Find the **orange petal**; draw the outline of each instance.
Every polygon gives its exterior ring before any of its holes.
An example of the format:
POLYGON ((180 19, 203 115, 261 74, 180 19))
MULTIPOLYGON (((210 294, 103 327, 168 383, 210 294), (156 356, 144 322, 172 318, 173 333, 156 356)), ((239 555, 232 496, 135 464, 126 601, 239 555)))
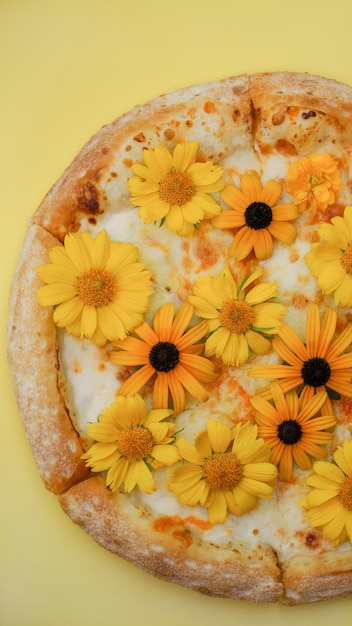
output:
POLYGON ((145 365, 124 382, 118 391, 118 395, 132 395, 138 392, 148 381, 152 377, 154 373, 154 369, 149 365, 145 365))
POLYGON ((281 194, 282 190, 281 185, 277 181, 273 180, 269 180, 265 185, 260 196, 260 201, 265 203, 272 207, 275 205, 281 194))
POLYGON ((248 205, 254 202, 261 200, 263 191, 261 183, 257 175, 255 174, 244 174, 240 179, 242 191, 248 200, 248 205))
POLYGON ((235 257, 238 260, 242 260, 247 257, 253 248, 253 233, 252 229, 248 228, 247 226, 243 226, 238 232, 235 236, 231 244, 229 252, 231 256, 235 257))
POLYGON ((166 303, 158 309, 154 317, 153 324, 154 330, 160 341, 166 342, 170 341, 171 328, 173 320, 174 314, 174 305, 171 303, 166 303))
POLYGON ((190 303, 186 301, 181 306, 173 322, 169 341, 173 343, 178 347, 180 339, 190 322, 194 313, 194 307, 190 303))
POLYGON ((255 256, 259 260, 269 259, 272 255, 273 247, 273 243, 272 238, 268 229, 262 229, 253 232, 253 238, 255 256))

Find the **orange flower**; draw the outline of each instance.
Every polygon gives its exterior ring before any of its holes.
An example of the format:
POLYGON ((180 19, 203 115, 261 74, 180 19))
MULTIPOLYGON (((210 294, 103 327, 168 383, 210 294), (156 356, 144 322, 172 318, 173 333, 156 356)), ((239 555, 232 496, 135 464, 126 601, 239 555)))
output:
POLYGON ((323 390, 312 396, 303 392, 299 398, 295 391, 290 391, 285 395, 278 383, 271 383, 271 394, 273 398, 274 404, 259 397, 251 397, 251 402, 256 412, 255 419, 258 425, 258 436, 263 438, 268 444, 272 451, 270 461, 279 466, 281 478, 287 481, 291 479, 293 471, 293 461, 302 469, 306 470, 312 467, 310 456, 321 459, 327 456, 327 450, 323 448, 322 444, 332 443, 334 437, 333 433, 323 431, 336 425, 336 418, 332 415, 315 416, 326 402, 326 392, 323 390))
MULTIPOLYGON (((254 377, 261 377, 267 379, 277 379, 284 393, 296 388, 307 387, 311 395, 322 389, 352 398, 352 353, 342 353, 350 346, 352 339, 352 323, 348 324, 339 336, 335 337, 337 318, 336 311, 327 307, 322 323, 320 320, 319 307, 313 303, 308 307, 305 345, 293 329, 284 322, 279 333, 273 340, 272 346, 285 363, 276 365, 272 364, 260 365, 249 370, 248 375, 254 377)), ((267 399, 271 398, 270 384, 258 391, 258 394, 267 399)))
POLYGON ((336 193, 344 187, 338 167, 337 161, 328 154, 313 154, 290 164, 286 175, 287 177, 286 190, 294 196, 294 204, 298 206, 300 212, 304 211, 306 208, 310 208, 314 214, 318 209, 325 211, 329 205, 334 204, 336 197, 336 193))
POLYGON ((120 350, 111 352, 111 361, 115 364, 140 367, 130 378, 123 383, 119 390, 119 395, 132 395, 136 393, 155 375, 155 380, 153 390, 153 400, 154 408, 169 408, 169 393, 173 402, 173 408, 175 415, 185 409, 185 389, 198 401, 207 401, 208 395, 201 383, 208 383, 214 381, 216 377, 213 364, 200 354, 203 350, 204 344, 198 343, 208 331, 208 325, 206 321, 201 322, 185 332, 190 322, 195 308, 188 303, 184 303, 174 319, 174 304, 166 303, 156 312, 153 322, 153 328, 144 321, 135 331, 136 337, 129 336, 125 340, 112 343, 120 350))
POLYGON ((270 258, 273 250, 273 238, 288 244, 292 244, 296 237, 297 232, 295 228, 289 221, 295 219, 298 215, 298 209, 292 204, 276 204, 282 192, 281 184, 273 180, 268 181, 263 187, 256 173, 252 173, 241 176, 241 191, 234 186, 227 186, 221 193, 223 200, 230 206, 232 210, 223 211, 211 221, 215 227, 226 229, 238 229, 230 248, 230 255, 239 260, 246 258, 253 248, 256 258, 260 260, 270 258))

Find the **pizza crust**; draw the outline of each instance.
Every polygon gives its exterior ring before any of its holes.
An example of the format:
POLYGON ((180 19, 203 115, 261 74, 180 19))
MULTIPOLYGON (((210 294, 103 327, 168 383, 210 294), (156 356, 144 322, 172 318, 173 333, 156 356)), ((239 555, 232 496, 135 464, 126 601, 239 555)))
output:
POLYGON ((83 441, 72 425, 69 409, 65 404, 59 386, 59 371, 56 332, 51 310, 41 307, 36 297, 36 293, 41 284, 34 268, 48 261, 47 251, 59 242, 54 237, 40 227, 34 225, 29 228, 15 272, 13 279, 9 301, 10 315, 7 340, 9 366, 15 395, 33 456, 37 464, 41 476, 47 488, 55 493, 60 493, 83 478, 88 473, 81 458, 84 448, 83 441))
POLYGON ((252 549, 242 543, 238 548, 230 550, 193 541, 186 546, 171 534, 153 531, 153 522, 144 510, 139 510, 126 498, 121 494, 112 494, 105 486, 100 478, 93 477, 73 487, 60 497, 60 502, 67 515, 87 532, 103 547, 121 556, 151 574, 166 581, 183 585, 207 595, 262 602, 275 602, 282 596, 283 588, 280 571, 276 563, 276 556, 270 546, 262 546, 252 549))

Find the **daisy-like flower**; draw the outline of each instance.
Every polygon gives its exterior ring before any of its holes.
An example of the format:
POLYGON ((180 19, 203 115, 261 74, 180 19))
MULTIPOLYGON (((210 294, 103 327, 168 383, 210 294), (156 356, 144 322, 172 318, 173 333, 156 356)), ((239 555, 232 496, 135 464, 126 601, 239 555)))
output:
POLYGON ((344 440, 343 445, 338 446, 333 455, 334 462, 320 461, 315 462, 313 466, 313 473, 307 478, 306 482, 312 489, 299 504, 307 508, 306 517, 313 528, 319 529, 335 546, 348 540, 352 543, 352 439, 344 440))
POLYGON ((80 338, 86 337, 102 347, 107 340, 122 339, 136 326, 140 324, 149 305, 149 299, 151 292, 151 276, 144 264, 138 262, 138 250, 133 244, 109 241, 106 231, 102 230, 94 240, 89 233, 70 233, 65 237, 64 245, 54 246, 49 252, 50 263, 36 268, 38 275, 46 285, 38 289, 37 296, 41 306, 55 306, 53 318, 57 326, 66 328, 68 333, 80 338))
POLYGON ((182 506, 194 506, 198 504, 208 509, 209 519, 212 524, 224 523, 228 510, 238 516, 255 508, 259 498, 270 498, 274 489, 274 482, 277 476, 277 468, 269 462, 270 450, 265 441, 257 436, 257 426, 248 422, 236 425, 232 430, 226 425, 213 419, 209 419, 205 431, 198 436, 194 446, 183 438, 178 439, 177 446, 184 463, 172 470, 169 485, 170 490, 177 495, 182 506))
POLYGON ((174 318, 174 304, 167 303, 160 307, 154 316, 153 327, 144 322, 134 331, 137 337, 129 336, 123 341, 114 342, 114 346, 120 350, 110 352, 111 361, 120 365, 140 367, 121 386, 118 393, 122 395, 131 395, 138 392, 151 378, 155 377, 153 388, 153 405, 157 408, 167 408, 169 404, 170 394, 175 415, 185 408, 186 397, 185 390, 193 397, 199 401, 206 401, 209 396, 201 383, 209 383, 215 380, 216 376, 213 364, 206 358, 200 355, 205 345, 199 342, 204 336, 208 329, 207 321, 202 321, 186 331, 194 314, 194 308, 185 301, 174 318))
POLYGON ((152 474, 152 469, 164 466, 171 466, 179 461, 179 454, 175 445, 175 424, 163 420, 171 415, 172 411, 165 409, 153 409, 148 412, 144 400, 138 394, 128 397, 119 397, 108 407, 102 412, 97 423, 88 425, 88 435, 96 441, 82 457, 86 462, 87 467, 91 468, 93 472, 106 472, 106 483, 112 491, 117 491, 122 484, 125 492, 129 493, 137 486, 144 492, 148 494, 155 490, 155 483, 152 474))
POLYGON ((223 229, 238 229, 230 246, 230 255, 239 260, 246 258, 253 249, 256 258, 260 260, 270 258, 273 251, 273 238, 287 244, 293 244, 297 234, 296 228, 289 222, 298 216, 298 209, 292 204, 283 203, 277 204, 282 191, 281 185, 273 180, 269 180, 263 187, 257 174, 251 173, 241 176, 241 190, 231 185, 225 187, 221 193, 222 199, 232 208, 222 212, 211 221, 214 226, 223 229))
POLYGON ((215 165, 211 161, 203 162, 197 161, 199 146, 197 142, 185 142, 177 144, 172 155, 164 145, 157 146, 154 150, 143 150, 144 164, 135 163, 132 168, 136 176, 131 177, 128 182, 132 203, 140 208, 139 216, 146 223, 158 221, 164 221, 169 230, 181 236, 191 236, 196 225, 203 219, 211 219, 220 212, 220 206, 210 194, 217 192, 223 188, 224 184, 221 179, 223 172, 221 168, 215 165))
POLYGON ((223 272, 217 276, 205 276, 198 279, 193 287, 193 294, 187 298, 195 308, 196 315, 207 320, 211 334, 206 340, 205 347, 205 355, 220 357, 226 365, 239 367, 247 361, 251 351, 256 354, 267 354, 271 348, 271 342, 265 335, 276 334, 281 326, 281 320, 285 313, 286 309, 283 305, 269 301, 277 294, 277 284, 264 282, 255 286, 248 290, 252 283, 261 276, 263 272, 262 267, 247 277, 238 287, 229 268, 225 268, 223 272))
POLYGON ((344 187, 338 167, 338 163, 330 154, 313 154, 308 157, 304 157, 295 162, 291 163, 286 174, 287 179, 286 186, 286 190, 294 196, 294 204, 298 206, 300 213, 309 207, 314 214, 318 209, 325 211, 327 207, 335 203, 337 192, 344 187))
MULTIPOLYGON (((298 335, 290 326, 283 322, 279 334, 274 337, 272 344, 273 348, 285 363, 279 364, 271 364, 256 366, 248 371, 248 376, 270 379, 277 379, 284 393, 296 388, 307 387, 306 393, 308 397, 325 388, 328 394, 332 391, 339 395, 352 398, 352 352, 343 353, 350 346, 352 339, 352 326, 350 322, 339 335, 335 336, 336 331, 337 317, 335 310, 327 307, 321 323, 319 308, 314 302, 308 306, 306 332, 306 342, 304 343, 298 335)), ((269 384, 257 393, 267 399, 271 399, 271 390, 269 384)))
POLYGON ((333 295, 335 304, 346 307, 352 307, 352 206, 346 206, 343 217, 338 216, 331 218, 331 224, 326 223, 321 225, 318 229, 318 233, 323 240, 317 243, 312 243, 312 250, 306 254, 305 259, 308 266, 313 276, 317 278, 318 285, 323 293, 327 295, 333 295))
POLYGON ((306 398, 307 394, 303 391, 300 398, 294 390, 290 391, 285 395, 278 383, 271 383, 272 403, 260 397, 251 397, 251 402, 255 410, 255 420, 258 425, 258 436, 263 438, 268 444, 272 452, 270 461, 279 467, 279 472, 282 479, 288 482, 292 477, 294 461, 303 471, 312 468, 311 456, 318 459, 326 457, 328 450, 321 445, 332 443, 334 436, 331 432, 324 431, 336 425, 336 418, 332 415, 316 416, 326 400, 326 392, 322 390, 313 396, 306 398))

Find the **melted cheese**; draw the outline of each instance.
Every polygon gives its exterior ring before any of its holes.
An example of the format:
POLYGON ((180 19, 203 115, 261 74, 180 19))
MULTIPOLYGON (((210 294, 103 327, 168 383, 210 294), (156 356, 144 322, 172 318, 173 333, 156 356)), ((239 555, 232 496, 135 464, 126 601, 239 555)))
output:
MULTIPOLYGON (((127 195, 115 193, 113 180, 110 188, 106 180, 105 185, 110 207, 99 219, 98 227, 82 220, 81 231, 88 230, 94 235, 104 227, 111 239, 135 244, 139 248, 140 258, 149 268, 154 278, 154 290, 146 319, 150 322, 156 310, 166 301, 174 302, 177 308, 190 292, 193 284, 201 274, 217 274, 224 268, 226 252, 233 237, 227 231, 216 230, 209 225, 202 225, 190 240, 176 237, 165 228, 154 224, 146 225, 138 218, 138 209, 131 207, 127 195)), ((138 508, 142 505, 151 511, 154 520, 172 516, 181 520, 186 519, 193 536, 201 536, 202 540, 221 546, 234 547, 240 544, 269 544, 277 553, 279 559, 288 558, 300 550, 309 553, 310 530, 303 517, 302 509, 297 504, 305 493, 304 472, 296 471, 292 484, 278 483, 275 495, 270 501, 260 500, 256 509, 238 518, 229 514, 225 523, 208 529, 199 522, 207 520, 207 511, 200 507, 182 507, 166 487, 167 469, 163 469, 153 472, 158 489, 149 496, 135 489, 129 496, 138 508)), ((72 409, 77 428, 85 437, 88 423, 96 420, 100 412, 113 401, 121 383, 122 369, 109 362, 108 349, 101 350, 89 342, 79 340, 60 332, 61 366, 69 387, 72 409)), ((264 281, 277 281, 279 288, 278 300, 288 307, 286 319, 304 340, 307 308, 309 302, 320 301, 320 296, 315 279, 311 277, 304 260, 315 226, 304 223, 304 217, 299 217, 297 241, 290 248, 275 241, 273 257, 261 263, 264 269, 264 281)), ((211 388, 208 401, 200 405, 189 398, 185 412, 177 416, 177 423, 183 430, 183 436, 191 441, 205 427, 208 417, 219 419, 230 425, 244 419, 250 419, 253 415, 249 399, 266 381, 249 378, 246 373, 248 367, 258 363, 278 362, 278 356, 272 352, 269 356, 255 358, 240 371, 230 367, 211 388)), ((228 177, 237 182, 241 172, 247 169, 260 169, 254 152, 241 150, 241 168, 228 155, 223 163, 228 177)), ((263 180, 284 177, 287 167, 287 159, 278 154, 261 160, 263 180)), ((345 437, 346 426, 337 428, 337 438, 345 437)), ((227 258, 235 273, 239 272, 237 264, 227 258)), ((325 549, 322 542, 318 549, 325 549)))

